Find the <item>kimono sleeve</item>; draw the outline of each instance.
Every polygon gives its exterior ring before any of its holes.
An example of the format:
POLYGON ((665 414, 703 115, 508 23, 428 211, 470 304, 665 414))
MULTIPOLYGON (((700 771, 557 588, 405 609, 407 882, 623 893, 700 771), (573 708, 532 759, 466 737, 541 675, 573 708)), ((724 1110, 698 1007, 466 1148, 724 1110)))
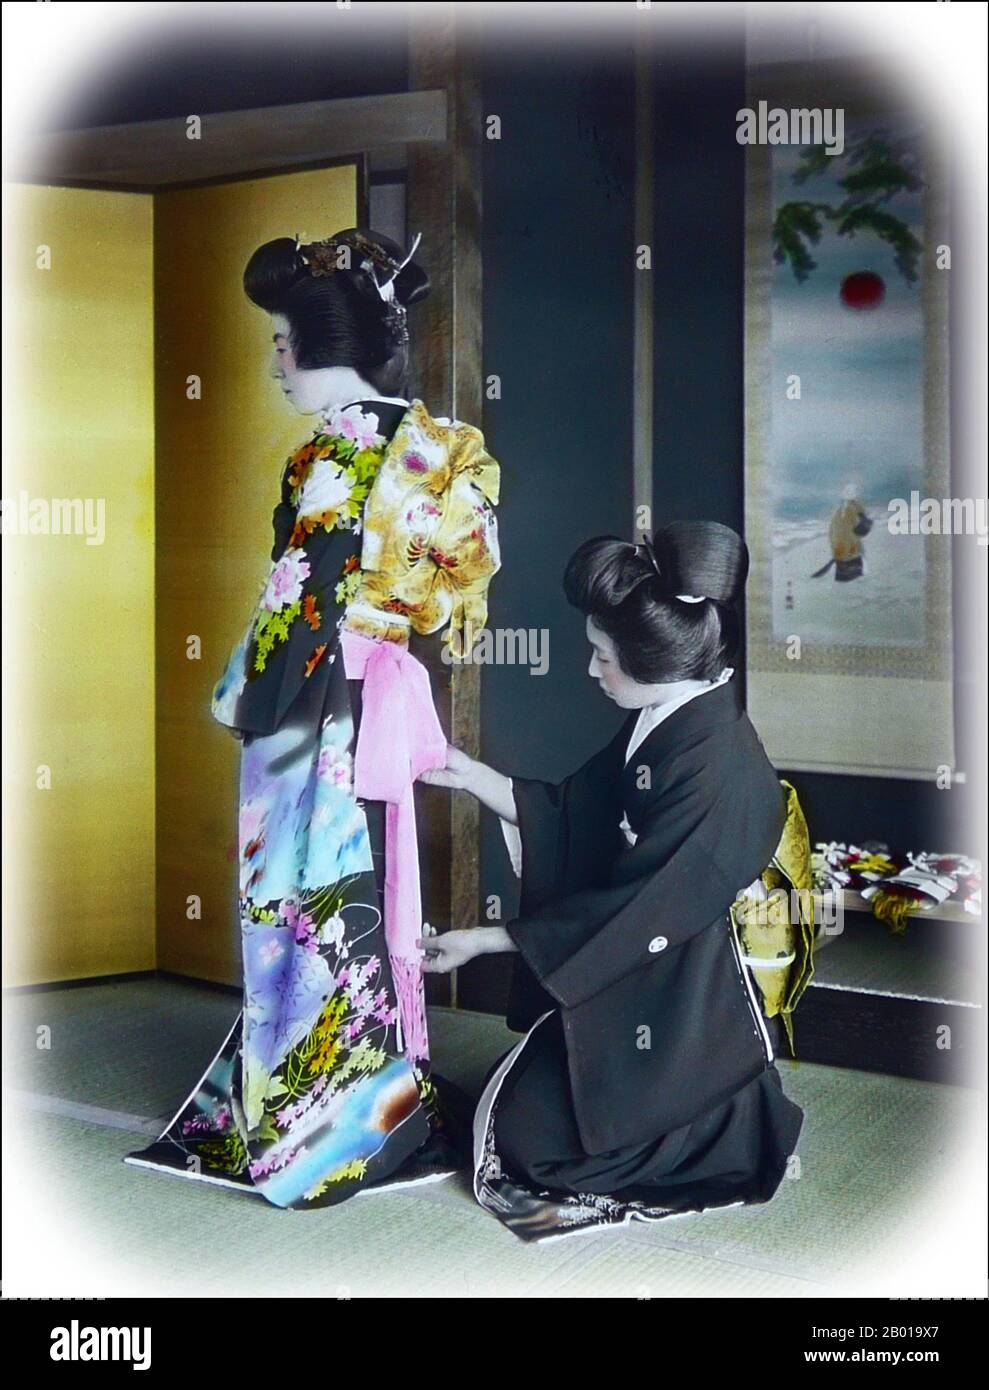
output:
MULTIPOLYGON (((517 825, 500 818, 500 826, 505 845, 515 877, 521 879, 522 875, 522 845, 521 834, 517 825)), ((511 783, 513 798, 514 796, 514 783, 511 783)))
POLYGON ((622 764, 622 750, 629 734, 625 725, 613 741, 559 784, 513 776, 512 781, 521 845, 521 914, 525 916, 569 891, 606 881, 611 861, 620 845, 618 793, 618 777, 622 764))
POLYGON ((273 565, 277 563, 287 547, 295 525, 297 512, 291 501, 292 487, 289 481, 289 476, 292 470, 292 459, 283 468, 281 478, 279 500, 272 513, 272 522, 273 540, 270 558, 273 565))
POLYGON ((528 911, 505 927, 543 988, 564 1007, 575 1007, 710 926, 730 906, 740 885, 730 881, 717 859, 717 841, 727 827, 723 811, 723 783, 711 766, 699 759, 679 759, 649 800, 634 846, 625 845, 615 857, 607 882, 599 886, 581 886, 560 896, 547 897, 536 911, 528 911))
POLYGON ((283 500, 275 508, 272 515, 273 531, 273 544, 271 552, 271 562, 276 563, 280 559, 286 548, 295 523, 295 511, 289 503, 283 500))

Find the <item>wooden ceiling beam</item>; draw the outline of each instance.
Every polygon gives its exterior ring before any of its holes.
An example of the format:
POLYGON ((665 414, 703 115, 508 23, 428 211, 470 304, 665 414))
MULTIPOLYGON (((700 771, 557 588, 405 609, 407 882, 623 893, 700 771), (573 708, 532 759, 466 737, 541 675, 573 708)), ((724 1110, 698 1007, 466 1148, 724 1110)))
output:
POLYGON ((199 138, 188 138, 189 116, 135 123, 61 131, 40 136, 21 149, 16 166, 5 171, 5 178, 17 181, 153 192, 170 188, 279 172, 396 146, 439 143, 447 139, 447 93, 443 90, 417 90, 408 92, 204 114, 199 138))

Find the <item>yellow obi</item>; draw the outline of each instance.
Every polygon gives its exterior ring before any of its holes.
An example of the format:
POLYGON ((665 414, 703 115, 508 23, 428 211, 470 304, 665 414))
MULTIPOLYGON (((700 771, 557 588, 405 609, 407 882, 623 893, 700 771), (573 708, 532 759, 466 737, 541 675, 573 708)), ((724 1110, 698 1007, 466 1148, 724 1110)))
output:
POLYGON ((766 1017, 782 1016, 792 1053, 795 1057, 792 1014, 813 976, 814 923, 813 916, 813 882, 809 831, 794 787, 781 778, 787 801, 785 826, 771 863, 761 876, 731 907, 746 961, 758 983, 766 1017))
POLYGON ((486 451, 481 431, 460 422, 444 423, 434 419, 420 400, 413 400, 387 449, 364 508, 360 584, 346 612, 345 627, 368 637, 406 643, 411 629, 425 635, 446 626, 445 641, 461 631, 469 648, 474 634, 486 624, 488 584, 501 565, 494 512, 499 493, 499 466, 486 451))

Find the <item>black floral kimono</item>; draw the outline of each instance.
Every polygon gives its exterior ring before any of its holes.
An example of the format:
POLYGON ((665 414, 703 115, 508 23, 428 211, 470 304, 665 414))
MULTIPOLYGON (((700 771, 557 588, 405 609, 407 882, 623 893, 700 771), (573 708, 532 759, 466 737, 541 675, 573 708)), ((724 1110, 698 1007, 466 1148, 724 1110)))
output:
POLYGON ((768 1201, 777 1189, 800 1132, 804 1113, 783 1094, 769 1034, 741 953, 730 906, 772 860, 786 818, 784 792, 730 680, 671 712, 625 760, 636 718, 633 714, 609 745, 559 785, 514 778, 522 850, 521 916, 506 927, 518 949, 507 1022, 527 1037, 490 1072, 474 1122, 474 1190, 478 1201, 524 1239, 543 1239, 579 1230, 719 1206, 768 1201))

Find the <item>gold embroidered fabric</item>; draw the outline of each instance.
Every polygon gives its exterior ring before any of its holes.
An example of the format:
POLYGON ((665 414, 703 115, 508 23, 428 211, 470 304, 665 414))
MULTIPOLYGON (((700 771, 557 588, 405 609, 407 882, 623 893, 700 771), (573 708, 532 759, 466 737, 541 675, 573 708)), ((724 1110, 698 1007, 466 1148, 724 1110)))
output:
POLYGON ((387 449, 364 509, 360 584, 346 614, 346 627, 370 637, 407 643, 410 627, 425 635, 446 626, 445 641, 460 633, 467 647, 487 619, 487 586, 501 565, 494 510, 499 494, 499 466, 486 451, 480 430, 459 422, 445 424, 433 419, 422 402, 414 399, 387 449))

